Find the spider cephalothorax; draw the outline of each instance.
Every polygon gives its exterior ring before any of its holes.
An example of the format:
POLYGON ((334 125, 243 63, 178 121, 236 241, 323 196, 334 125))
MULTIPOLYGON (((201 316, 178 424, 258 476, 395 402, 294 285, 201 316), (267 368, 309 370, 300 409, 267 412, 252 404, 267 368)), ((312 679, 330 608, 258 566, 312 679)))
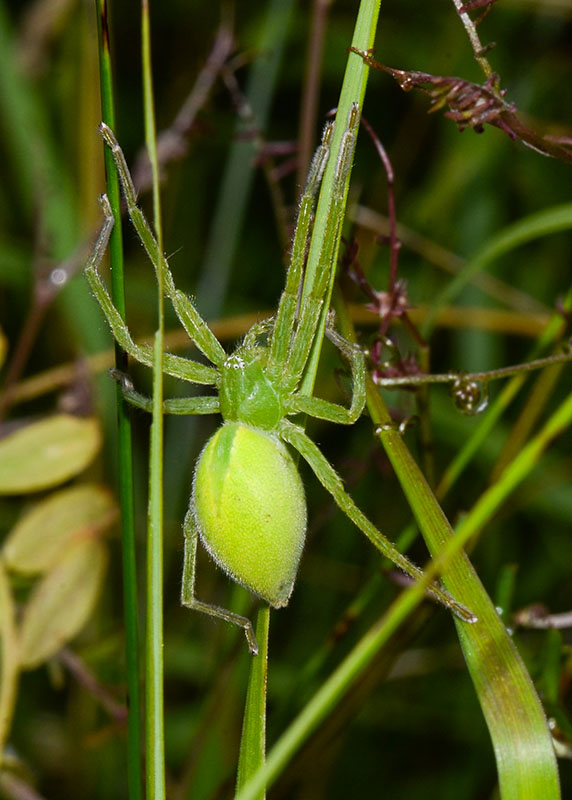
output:
POLYGON ((268 348, 260 345, 244 346, 239 348, 224 361, 219 391, 221 414, 224 420, 233 421, 240 421, 248 425, 266 430, 274 430, 284 415, 283 395, 269 376, 266 368, 268 359, 268 348))

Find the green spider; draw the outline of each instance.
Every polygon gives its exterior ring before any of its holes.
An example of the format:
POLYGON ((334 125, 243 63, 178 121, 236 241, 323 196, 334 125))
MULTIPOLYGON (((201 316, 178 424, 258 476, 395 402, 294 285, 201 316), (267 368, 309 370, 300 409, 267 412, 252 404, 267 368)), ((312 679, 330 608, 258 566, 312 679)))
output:
MULTIPOLYGON (((328 326, 326 333, 350 365, 352 380, 352 396, 349 408, 298 392, 317 333, 332 273, 343 219, 345 188, 353 156, 359 116, 357 105, 352 109, 341 141, 329 211, 329 227, 321 245, 320 262, 323 266, 312 286, 304 287, 304 303, 299 301, 304 275, 304 265, 315 199, 330 152, 334 123, 326 125, 321 144, 313 159, 299 209, 286 283, 275 317, 252 326, 232 355, 228 355, 188 297, 176 288, 166 260, 159 252, 153 233, 136 202, 135 188, 122 152, 112 131, 103 122, 100 127, 104 141, 111 149, 131 219, 186 333, 213 366, 209 366, 165 352, 163 372, 189 382, 216 387, 217 395, 165 400, 165 414, 221 414, 224 423, 208 442, 197 462, 189 508, 184 521, 184 560, 181 601, 183 605, 243 627, 251 653, 259 651, 250 619, 196 599, 194 591, 198 536, 214 560, 233 579, 276 608, 286 605, 292 592, 306 533, 306 505, 303 486, 287 444, 302 456, 342 510, 381 552, 412 578, 420 578, 423 572, 399 552, 370 522, 345 491, 339 476, 304 430, 287 417, 303 414, 340 424, 353 424, 365 406, 365 362, 363 352, 328 326)), ((114 222, 108 198, 104 195, 100 198, 105 220, 93 252, 85 268, 87 279, 118 343, 132 358, 151 367, 153 358, 151 347, 135 344, 98 273, 114 222)), ((472 614, 435 583, 429 592, 466 621, 473 621, 472 614)), ((128 377, 120 375, 124 394, 128 402, 150 412, 152 401, 135 391, 128 377)))

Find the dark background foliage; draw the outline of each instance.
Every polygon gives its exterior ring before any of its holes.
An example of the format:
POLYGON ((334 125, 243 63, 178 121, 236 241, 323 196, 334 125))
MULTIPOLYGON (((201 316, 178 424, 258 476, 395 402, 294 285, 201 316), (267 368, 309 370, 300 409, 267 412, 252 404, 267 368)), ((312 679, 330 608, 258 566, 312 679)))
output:
MULTIPOLYGON (((104 417, 109 446, 91 474, 114 485, 113 395, 108 377, 91 375, 83 357, 111 346, 111 337, 79 271, 40 317, 33 310, 34 278, 69 258, 99 225, 98 194, 103 189, 95 18, 92 2, 8 3, 3 62, 24 81, 25 91, 14 98, 4 69, 0 151, 3 177, 0 186, 0 317, 13 352, 26 320, 39 321, 20 380, 72 361, 77 368, 71 390, 77 408, 93 407, 104 417)), ((447 613, 427 605, 409 621, 290 766, 270 796, 312 798, 373 797, 478 800, 495 796, 495 767, 488 734, 447 613)), ((463 258, 472 256, 496 231, 528 214, 570 200, 572 168, 514 143, 499 129, 462 133, 439 113, 427 117, 428 99, 417 93, 404 94, 387 74, 371 73, 364 113, 393 159, 398 221, 463 258)), ((165 583, 167 755, 172 798, 229 797, 232 791, 249 654, 240 635, 178 606, 182 550, 181 524, 190 491, 192 464, 217 421, 176 418, 167 422, 165 583)), ((310 507, 309 539, 291 604, 272 616, 268 736, 271 743, 360 635, 383 611, 397 589, 378 574, 379 560, 303 467, 310 507), (371 581, 371 598, 343 635, 338 627, 354 597, 371 581)), ((125 798, 124 730, 73 677, 56 665, 23 676, 11 741, 46 798, 125 798)), ((570 531, 572 520, 570 436, 563 437, 482 534, 472 557, 492 597, 505 568, 516 567, 513 609, 541 601, 553 612, 568 610, 572 600, 570 531)), ((508 96, 533 122, 563 136, 572 132, 572 15, 564 1, 501 0, 478 28, 484 42, 498 43, 488 56, 508 96)), ((431 340, 434 371, 489 369, 526 359, 538 330, 532 315, 549 313, 570 287, 570 233, 541 238, 492 263, 490 273, 524 295, 512 308, 522 330, 496 331, 485 314, 483 327, 438 326, 431 340)), ((199 281, 225 161, 234 136, 237 113, 227 88, 217 79, 188 136, 188 154, 164 168, 165 244, 178 287, 192 294, 199 281)), ((289 159, 279 154, 257 169, 224 302, 211 319, 272 310, 282 287, 285 248, 270 190, 281 193, 285 218, 291 225, 297 189, 293 171, 278 180, 271 170, 289 159)), ((452 2, 385 1, 376 43, 377 58, 390 66, 483 81, 452 2)), ((171 1, 152 4, 154 66, 158 129, 168 128, 209 55, 221 17, 221 3, 171 1)), ((367 418, 348 431, 313 421, 308 430, 340 472, 353 496, 389 537, 395 540, 411 516, 389 467, 375 445, 367 418)), ((131 164, 142 145, 139 9, 136 2, 115 2, 111 18, 119 138, 131 164)), ((119 540, 112 536, 113 562, 95 619, 73 646, 103 686, 122 700, 123 666, 119 540)), ((264 141, 296 144, 310 29, 311 3, 296 4, 264 141)), ((443 504, 453 522, 487 487, 504 440, 529 397, 524 391, 501 421, 443 504)), ((316 140, 325 114, 336 104, 357 2, 334 2, 327 23, 316 140)), ((126 226, 128 319, 135 335, 148 335, 155 327, 155 280, 134 232, 126 226)), ((444 388, 431 393, 438 476, 479 421, 456 412, 444 388)), ((222 4, 235 38, 233 75, 243 90, 266 4, 242 2, 222 4)), ((386 214, 386 176, 367 137, 361 134, 350 200, 386 214)), ((406 245, 401 252, 400 275, 408 280, 412 304, 425 308, 451 277, 406 245)), ((247 594, 230 584, 201 554, 199 593, 227 607, 251 608, 247 594)), ((345 236, 360 241, 360 258, 373 286, 387 288, 388 249, 348 221, 345 236)), ((542 693, 551 641, 549 633, 524 631, 516 638, 542 693)), ((148 418, 135 414, 138 535, 144 534, 148 418)), ((56 389, 10 408, 6 421, 52 412, 69 386, 56 389)), ((487 310, 504 306, 470 285, 456 303, 487 310)), ((559 663, 561 711, 565 709, 571 656, 565 648, 559 663)), ((415 413, 410 394, 388 393, 396 417, 415 413)), ((320 393, 336 394, 334 355, 329 352, 320 393)), ((0 518, 6 530, 21 511, 19 500, 2 500, 0 518)), ((570 387, 569 369, 550 398, 548 412, 570 387)), ((150 391, 150 377, 138 366, 132 372, 140 389, 150 391)), ((562 761, 563 797, 572 784, 570 761, 562 761)), ((427 556, 418 542, 411 554, 421 564, 427 556)), ((398 332, 404 356, 415 344, 398 332)), ((358 290, 347 283, 350 300, 364 302, 358 290)), ((187 391, 168 379, 167 395, 187 391)), ((416 448, 416 430, 406 432, 411 447, 416 448)), ((361 332, 365 344, 373 328, 361 332)))

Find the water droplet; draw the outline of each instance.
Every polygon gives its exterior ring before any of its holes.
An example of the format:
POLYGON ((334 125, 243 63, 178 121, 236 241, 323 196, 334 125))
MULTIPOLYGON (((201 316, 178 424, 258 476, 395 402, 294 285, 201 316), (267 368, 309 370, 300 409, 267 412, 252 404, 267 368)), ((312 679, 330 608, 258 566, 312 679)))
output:
POLYGON ((51 271, 50 277, 50 282, 54 285, 59 287, 64 285, 68 279, 68 274, 66 270, 62 268, 56 268, 51 271))
POLYGON ((480 380, 475 380, 468 375, 463 374, 459 374, 451 388, 451 394, 457 408, 463 413, 467 415, 475 415, 485 410, 489 402, 488 382, 480 380))

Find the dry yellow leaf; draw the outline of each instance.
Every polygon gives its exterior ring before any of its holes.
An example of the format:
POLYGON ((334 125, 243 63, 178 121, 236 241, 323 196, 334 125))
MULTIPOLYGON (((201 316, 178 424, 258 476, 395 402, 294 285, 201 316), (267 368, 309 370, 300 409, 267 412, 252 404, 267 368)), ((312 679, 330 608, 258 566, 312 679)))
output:
POLYGON ((34 574, 44 572, 52 568, 61 557, 71 542, 80 537, 90 536, 107 528, 116 515, 116 506, 110 491, 102 486, 94 484, 84 484, 61 490, 36 504, 31 510, 22 517, 6 538, 2 551, 4 561, 9 569, 26 574, 34 574))
POLYGON ((107 559, 106 546, 99 540, 94 538, 78 539, 71 544, 65 556, 35 587, 24 609, 20 633, 20 666, 25 669, 33 669, 51 657, 77 635, 84 626, 92 613, 103 581, 107 559))

